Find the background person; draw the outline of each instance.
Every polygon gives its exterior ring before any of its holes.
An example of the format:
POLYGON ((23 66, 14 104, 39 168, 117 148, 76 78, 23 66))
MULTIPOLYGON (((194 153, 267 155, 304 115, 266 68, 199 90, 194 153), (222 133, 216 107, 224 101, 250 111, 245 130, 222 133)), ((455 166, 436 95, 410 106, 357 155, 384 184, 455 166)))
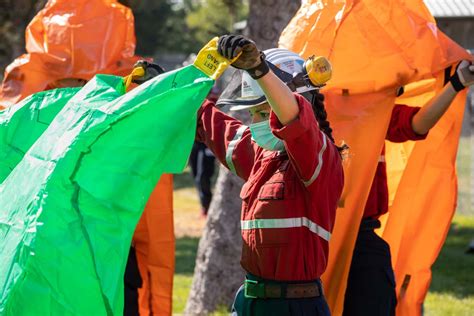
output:
MULTIPOLYGON (((390 249, 388 244, 373 231, 381 226, 379 217, 388 211, 388 190, 384 147, 382 151, 365 208, 354 250, 348 280, 344 304, 344 315, 350 316, 365 315, 395 315, 395 309, 397 301, 395 287, 395 279, 391 261, 390 249)), ((458 66, 455 73, 439 94, 437 95, 422 108, 396 104, 393 109, 387 133, 386 139, 393 142, 402 142, 410 140, 416 141, 425 139, 429 131, 438 121, 446 111, 458 92, 474 83, 474 66, 467 61, 462 61, 458 66)))
MULTIPOLYGON (((208 211, 212 198, 211 180, 215 170, 215 157, 211 150, 209 150, 205 144, 201 142, 195 141, 192 148, 190 156, 189 163, 196 188, 198 192, 201 209, 201 215, 205 217, 207 216, 208 211)), ((218 87, 215 84, 207 97, 207 99, 215 103, 219 97, 220 92, 218 87)))

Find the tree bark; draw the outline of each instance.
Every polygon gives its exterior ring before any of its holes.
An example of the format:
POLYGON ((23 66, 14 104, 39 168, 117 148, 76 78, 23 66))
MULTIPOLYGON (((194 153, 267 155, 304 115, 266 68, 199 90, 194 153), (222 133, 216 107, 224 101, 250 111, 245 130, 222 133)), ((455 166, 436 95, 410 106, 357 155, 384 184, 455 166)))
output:
MULTIPOLYGON (((185 311, 185 315, 208 315, 221 306, 231 306, 235 293, 243 282, 245 273, 240 265, 240 261, 242 242, 240 231, 240 217, 241 201, 239 195, 243 181, 221 166, 206 225, 199 244, 193 281, 185 311)), ((293 0, 258 0, 250 1, 250 10, 247 29, 243 32, 256 42, 258 47, 262 50, 278 46, 277 45, 280 34, 300 6, 301 2, 293 0)), ((238 118, 245 121, 245 117, 238 118)))
POLYGON ((282 32, 301 5, 301 0, 259 0, 257 1, 250 1, 248 24, 247 25, 247 35, 257 43, 259 49, 263 50, 275 47, 277 47, 279 38, 282 32))

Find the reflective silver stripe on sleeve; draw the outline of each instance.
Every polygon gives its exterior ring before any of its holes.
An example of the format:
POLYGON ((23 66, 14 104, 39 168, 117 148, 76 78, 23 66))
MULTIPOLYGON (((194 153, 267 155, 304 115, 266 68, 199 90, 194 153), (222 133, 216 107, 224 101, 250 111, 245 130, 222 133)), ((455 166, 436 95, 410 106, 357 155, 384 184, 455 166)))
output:
POLYGON ((378 159, 378 162, 385 162, 385 156, 384 155, 380 155, 378 159))
POLYGON ((241 230, 263 229, 286 228, 306 227, 312 232, 327 241, 330 241, 331 233, 307 218, 305 217, 298 217, 296 218, 274 219, 263 219, 245 220, 241 221, 241 230))
POLYGON ((327 143, 326 136, 323 132, 319 132, 322 134, 323 138, 323 145, 318 155, 318 163, 312 176, 308 181, 303 181, 304 185, 307 187, 311 185, 317 178, 319 175, 322 168, 323 162, 323 155, 327 147, 327 143))
POLYGON ((248 127, 249 126, 241 125, 243 126, 239 127, 232 141, 230 142, 226 151, 226 156, 225 156, 227 164, 229 168, 234 174, 236 173, 234 164, 232 158, 233 152, 237 144, 240 140, 241 139, 244 132, 248 127))

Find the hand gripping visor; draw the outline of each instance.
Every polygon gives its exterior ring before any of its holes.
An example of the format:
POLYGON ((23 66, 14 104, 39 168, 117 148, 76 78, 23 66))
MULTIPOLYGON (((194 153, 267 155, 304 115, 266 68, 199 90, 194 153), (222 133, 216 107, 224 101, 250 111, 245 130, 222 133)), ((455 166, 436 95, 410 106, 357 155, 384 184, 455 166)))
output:
MULTIPOLYGON (((321 88, 331 78, 332 70, 329 61, 324 57, 311 57, 305 61, 297 54, 285 49, 277 48, 264 51, 266 57, 266 61, 272 71, 293 91, 298 93, 302 93, 321 88)), ((234 75, 217 103, 218 106, 231 106, 230 110, 236 111, 250 108, 267 102, 265 95, 255 79, 254 81, 246 72, 238 71, 234 75)))

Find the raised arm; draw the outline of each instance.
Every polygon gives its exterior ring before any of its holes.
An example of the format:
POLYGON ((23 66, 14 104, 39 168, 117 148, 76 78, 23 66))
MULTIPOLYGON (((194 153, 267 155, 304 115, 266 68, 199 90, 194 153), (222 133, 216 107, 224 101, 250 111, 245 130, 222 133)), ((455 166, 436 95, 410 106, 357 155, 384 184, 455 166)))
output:
POLYGON ((455 74, 451 77, 450 81, 442 90, 442 91, 431 100, 413 116, 412 123, 412 127, 414 132, 420 135, 426 134, 439 120, 446 111, 457 94, 460 91, 466 87, 474 84, 474 65, 467 61, 462 61, 458 66, 455 74))
POLYGON ((237 68, 246 70, 252 78, 256 80, 264 92, 269 104, 281 123, 286 125, 296 119, 299 113, 299 108, 296 100, 292 92, 285 83, 282 82, 273 72, 269 71, 269 67, 264 60, 264 55, 258 49, 254 42, 242 36, 236 35, 223 36, 219 39, 218 48, 220 54, 229 59, 233 59, 240 54, 240 56, 232 65, 237 68))
POLYGON ((273 111, 283 125, 287 125, 296 119, 299 113, 299 108, 294 95, 290 89, 272 72, 269 72, 259 79, 257 81, 264 92, 273 111))

